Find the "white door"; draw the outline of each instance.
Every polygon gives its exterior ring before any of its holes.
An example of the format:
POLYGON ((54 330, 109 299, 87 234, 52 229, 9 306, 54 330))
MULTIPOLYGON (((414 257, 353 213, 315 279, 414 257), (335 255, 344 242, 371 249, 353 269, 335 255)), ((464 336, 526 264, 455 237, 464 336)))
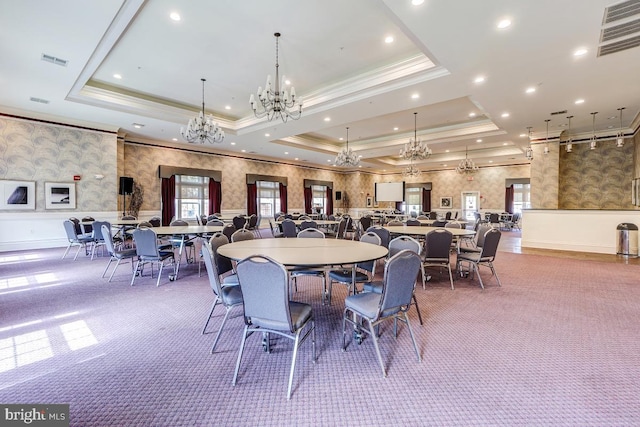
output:
POLYGON ((479 211, 480 193, 476 191, 470 191, 468 192, 462 192, 461 195, 462 217, 464 219, 472 222, 476 220, 475 219, 474 213, 479 211))

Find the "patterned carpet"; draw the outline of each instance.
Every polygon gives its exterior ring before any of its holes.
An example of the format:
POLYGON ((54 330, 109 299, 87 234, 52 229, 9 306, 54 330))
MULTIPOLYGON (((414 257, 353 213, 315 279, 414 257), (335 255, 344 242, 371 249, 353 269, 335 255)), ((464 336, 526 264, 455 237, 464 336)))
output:
MULTIPOLYGON (((138 279, 134 287, 129 286, 129 265, 121 266, 112 283, 100 278, 107 258, 90 261, 86 256, 60 261, 63 249, 0 253, 0 403, 69 403, 72 426, 261 426, 306 425, 511 426, 627 426, 640 424, 640 266, 500 252, 496 264, 502 287, 484 270, 485 292, 472 279, 457 279, 455 292, 449 288, 448 275, 436 273, 426 290, 416 289, 425 325, 420 327, 415 311, 410 314, 423 360, 417 363, 406 328, 401 327, 396 341, 390 326, 383 327, 380 342, 389 377, 382 378, 370 338, 341 352, 341 318, 346 288, 335 285, 333 306, 320 305, 320 283, 314 279, 301 279, 295 299, 313 304, 317 323, 318 361, 312 364, 310 344, 301 348, 290 402, 285 397, 291 353, 291 342, 276 338, 272 354, 263 353, 258 335, 250 337, 237 387, 230 385, 242 331, 242 317, 231 318, 214 355, 209 354, 214 335, 200 333, 213 298, 206 277, 198 277, 197 266, 182 266, 180 280, 171 283, 164 276, 158 289, 149 277, 138 279)), ((209 328, 215 332, 222 318, 222 309, 209 328)))

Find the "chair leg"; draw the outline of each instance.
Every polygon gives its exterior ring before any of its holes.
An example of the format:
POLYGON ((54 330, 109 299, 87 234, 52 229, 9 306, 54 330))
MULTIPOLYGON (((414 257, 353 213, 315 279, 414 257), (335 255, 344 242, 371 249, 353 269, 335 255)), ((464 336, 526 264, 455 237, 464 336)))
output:
POLYGON ((106 267, 105 268, 101 277, 104 278, 105 275, 108 269, 113 261, 113 257, 111 257, 106 267))
POLYGON ((374 327, 371 322, 367 319, 367 321, 369 325, 370 334, 373 340, 374 345, 377 356, 381 369, 382 369, 383 377, 387 376, 382 357, 379 347, 378 343, 378 339, 375 329, 374 331, 374 327))
POLYGON ((452 272, 450 263, 447 265, 450 279, 451 287, 452 290, 454 290, 454 286, 452 272))
POLYGON ((292 384, 298 351, 300 334, 302 329, 298 329, 296 333, 294 344, 292 359, 289 378, 288 385, 287 398, 289 401, 291 394, 292 384))
POLYGON ((498 284, 501 288, 501 283, 493 265, 492 262, 489 262, 488 264, 491 269, 493 274, 496 278, 498 284))
POLYGON ((211 354, 213 354, 217 345, 219 339, 222 331, 223 330, 231 310, 231 307, 224 307, 226 308, 226 312, 219 330, 218 331, 214 340, 214 342, 211 350, 211 354))
POLYGON ((413 296, 414 305, 415 305, 419 320, 421 326, 422 324, 423 326, 423 321, 421 315, 421 314, 416 297, 415 296, 415 292, 413 296))
POLYGON ((140 265, 140 261, 139 259, 136 263, 136 266, 133 272, 131 281, 130 285, 133 286, 136 275, 138 273, 140 265))
MULTIPOLYGON (((118 259, 116 264, 113 270, 112 271, 110 276, 108 282, 111 282, 113 276, 118 267, 121 260, 122 259, 118 259)), ((132 262, 133 264, 133 259, 132 262)), ((105 271, 106 273, 106 268, 105 271)), ((110 262, 111 264, 111 261, 110 262)))
POLYGON ((69 243, 69 244, 66 249, 61 259, 64 259, 68 253, 72 245, 72 243, 69 243))
POLYGON ((219 299, 217 296, 216 297, 212 305, 209 316, 208 317, 204 327, 202 331, 203 336, 204 335, 206 334, 206 330, 211 319, 216 306, 217 306, 219 299))
POLYGON ((482 290, 484 290, 484 286, 483 283, 479 269, 479 265, 475 263, 471 263, 469 264, 473 265, 473 269, 474 269, 478 276, 479 282, 482 290))
POLYGON ((248 325, 245 325, 243 335, 236 365, 232 382, 232 385, 236 385, 240 366, 244 348, 245 346, 248 330, 248 325))
POLYGON ((408 316, 407 316, 406 312, 403 312, 404 317, 413 343, 414 349, 415 351, 419 362, 421 361, 421 357, 418 349, 414 334, 413 333, 408 316))

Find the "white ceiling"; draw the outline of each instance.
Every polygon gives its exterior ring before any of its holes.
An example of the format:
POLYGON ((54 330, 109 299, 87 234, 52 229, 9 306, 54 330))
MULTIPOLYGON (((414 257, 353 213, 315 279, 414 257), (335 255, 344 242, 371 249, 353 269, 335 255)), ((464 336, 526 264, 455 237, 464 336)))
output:
MULTIPOLYGON (((23 0, 5 3, 0 19, 0 44, 3 59, 0 63, 0 112, 125 133, 126 139, 214 152, 225 152, 330 168, 349 126, 349 144, 362 158, 362 170, 383 173, 399 172, 406 164, 397 153, 413 134, 415 111, 419 137, 433 149, 433 156, 418 165, 423 171, 454 167, 464 156, 465 147, 479 166, 526 163, 523 151, 529 139, 521 137, 531 125, 535 139, 546 139, 545 119, 550 118, 549 138, 555 138, 566 128, 567 116, 572 115, 572 133, 576 139, 592 135, 592 112, 596 112, 596 131, 600 136, 614 135, 619 128, 618 108, 625 107, 622 126, 628 134, 638 127, 640 104, 640 49, 636 47, 609 55, 597 57, 605 8, 619 2, 600 0, 457 0, 428 0, 416 7, 408 0, 248 0, 93 0, 89 7, 84 0, 43 1, 23 0), (280 72, 288 77, 305 104, 302 119, 285 123, 255 118, 248 105, 249 95, 265 84, 267 74, 275 75, 275 32, 280 32, 280 72), (203 146, 184 143, 178 132, 201 107, 201 78, 207 78, 205 96, 207 111, 216 117, 228 135, 221 144, 203 146), (70 61, 64 67, 40 60, 43 53, 70 61), (503 18, 509 18, 513 25, 501 30, 495 26, 503 18), (182 15, 179 23, 168 18, 171 11, 182 15), (576 58, 573 51, 586 47, 587 54, 576 58), (29 100, 32 96, 50 101, 47 105, 29 100), (525 94, 527 87, 536 87, 536 93, 525 94), (473 83, 482 74, 485 83, 473 83), (580 98, 586 101, 579 106, 573 102, 580 98), (391 34, 394 43, 383 42, 391 34)), ((639 14, 614 24, 640 18, 639 14)))

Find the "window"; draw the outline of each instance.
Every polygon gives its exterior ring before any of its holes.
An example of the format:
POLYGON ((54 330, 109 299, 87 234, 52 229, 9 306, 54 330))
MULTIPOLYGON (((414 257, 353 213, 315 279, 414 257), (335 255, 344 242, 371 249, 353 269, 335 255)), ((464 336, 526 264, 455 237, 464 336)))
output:
POLYGON ((193 220, 200 216, 209 213, 209 178, 200 176, 175 175, 176 215, 177 219, 193 220))
POLYGON ((522 209, 531 208, 530 195, 530 184, 513 184, 514 190, 514 194, 513 198, 514 202, 514 213, 521 213, 522 209))
POLYGON ((256 181, 256 186, 258 201, 258 210, 261 217, 273 217, 276 212, 280 212, 280 199, 279 184, 278 182, 262 181, 256 181))
POLYGON ((418 187, 406 187, 405 190, 405 200, 402 204, 402 209, 406 214, 410 214, 412 212, 416 212, 417 215, 421 213, 422 207, 421 197, 422 193, 422 188, 418 187))
POLYGON ((324 212, 324 208, 326 204, 326 195, 327 187, 325 186, 313 185, 311 186, 312 192, 312 200, 313 212, 320 213, 324 212))

